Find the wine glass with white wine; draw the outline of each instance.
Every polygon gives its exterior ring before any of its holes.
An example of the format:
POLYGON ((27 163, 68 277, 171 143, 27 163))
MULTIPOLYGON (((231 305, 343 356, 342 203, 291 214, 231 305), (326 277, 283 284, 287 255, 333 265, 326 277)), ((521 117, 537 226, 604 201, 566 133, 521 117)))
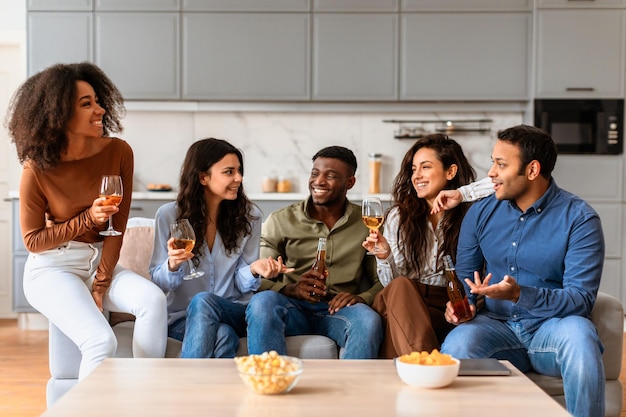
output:
MULTIPOLYGON (((371 230, 378 230, 382 226, 384 219, 384 215, 383 206, 380 199, 377 197, 366 197, 362 203, 362 219, 367 228, 371 230)), ((370 255, 375 255, 377 254, 386 253, 386 251, 380 248, 375 244, 374 248, 366 254, 370 255)))
MULTIPOLYGON (((119 206, 123 197, 123 191, 122 180, 119 175, 103 175, 101 183, 100 192, 99 196, 106 198, 102 205, 112 205, 119 206)), ((107 230, 101 231, 98 234, 105 236, 120 236, 122 233, 114 229, 112 222, 113 215, 109 216, 109 217, 107 230)))
MULTIPOLYGON (((187 219, 180 219, 170 225, 170 232, 171 236, 174 240, 173 245, 175 249, 184 249, 187 253, 191 252, 195 245, 196 237, 193 228, 187 219)), ((195 268, 191 259, 188 259, 188 264, 190 269, 190 273, 182 278, 185 280, 190 280, 204 275, 204 271, 197 271, 195 268)))

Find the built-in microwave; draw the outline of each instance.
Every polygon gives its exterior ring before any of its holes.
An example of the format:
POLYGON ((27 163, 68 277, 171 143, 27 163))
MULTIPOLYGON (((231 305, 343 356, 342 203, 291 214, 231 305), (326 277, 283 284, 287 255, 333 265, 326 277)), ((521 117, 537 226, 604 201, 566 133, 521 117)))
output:
POLYGON ((560 154, 621 154, 623 151, 624 99, 537 99, 534 103, 534 125, 550 133, 557 146, 560 154))

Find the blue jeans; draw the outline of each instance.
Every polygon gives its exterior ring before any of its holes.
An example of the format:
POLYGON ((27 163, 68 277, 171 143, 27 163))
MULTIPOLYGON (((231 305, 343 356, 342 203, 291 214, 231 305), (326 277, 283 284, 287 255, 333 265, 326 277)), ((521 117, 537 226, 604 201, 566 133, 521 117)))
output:
POLYGON ((200 292, 193 297, 187 309, 187 316, 176 321, 169 326, 169 336, 182 341, 181 358, 232 358, 236 356, 239 342, 239 338, 246 336, 245 312, 246 306, 223 298, 212 293, 200 292))
POLYGON ((557 377, 562 376, 567 411, 576 416, 584 417, 604 416, 605 408, 605 377, 602 357, 603 347, 594 325, 586 318, 575 316, 548 319, 533 333, 526 333, 519 322, 492 319, 483 314, 478 314, 473 320, 459 325, 448 334, 442 346, 442 351, 458 358, 470 358, 491 357, 509 361, 523 372, 533 370, 538 373, 557 377))
POLYGON ((331 316, 328 311, 328 304, 324 302, 313 303, 288 297, 274 291, 269 290, 254 294, 246 310, 246 318, 248 325, 248 350, 250 354, 259 354, 267 351, 274 350, 281 354, 286 354, 285 336, 310 334, 323 335, 333 339, 339 347, 344 347, 341 359, 363 359, 376 358, 383 335, 383 327, 381 317, 366 304, 360 303, 343 308, 331 316))

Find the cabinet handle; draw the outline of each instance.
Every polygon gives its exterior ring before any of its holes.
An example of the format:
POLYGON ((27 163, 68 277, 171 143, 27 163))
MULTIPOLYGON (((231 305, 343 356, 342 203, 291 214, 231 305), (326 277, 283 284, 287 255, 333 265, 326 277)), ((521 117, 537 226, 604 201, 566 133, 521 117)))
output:
POLYGON ((566 0, 569 2, 593 2, 596 0, 566 0))
MULTIPOLYGON (((594 88, 590 87, 568 87, 567 86, 566 91, 581 91, 590 92, 594 91, 594 88)), ((582 1, 580 0, 567 0, 570 1, 582 1)), ((593 0, 581 0, 584 1, 595 1, 593 0)))
POLYGON ((143 211, 143 207, 135 207, 131 206, 129 210, 139 211, 143 211))

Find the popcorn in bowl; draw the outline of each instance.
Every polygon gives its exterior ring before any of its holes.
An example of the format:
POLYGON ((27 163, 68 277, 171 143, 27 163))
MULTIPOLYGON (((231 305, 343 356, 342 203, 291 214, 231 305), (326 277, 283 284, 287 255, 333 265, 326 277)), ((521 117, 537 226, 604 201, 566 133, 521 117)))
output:
POLYGON ((296 384, 303 369, 301 360, 297 358, 288 356, 280 355, 275 351, 271 351, 258 355, 251 355, 234 358, 240 376, 243 382, 254 391, 260 394, 279 394, 289 392, 296 384))

